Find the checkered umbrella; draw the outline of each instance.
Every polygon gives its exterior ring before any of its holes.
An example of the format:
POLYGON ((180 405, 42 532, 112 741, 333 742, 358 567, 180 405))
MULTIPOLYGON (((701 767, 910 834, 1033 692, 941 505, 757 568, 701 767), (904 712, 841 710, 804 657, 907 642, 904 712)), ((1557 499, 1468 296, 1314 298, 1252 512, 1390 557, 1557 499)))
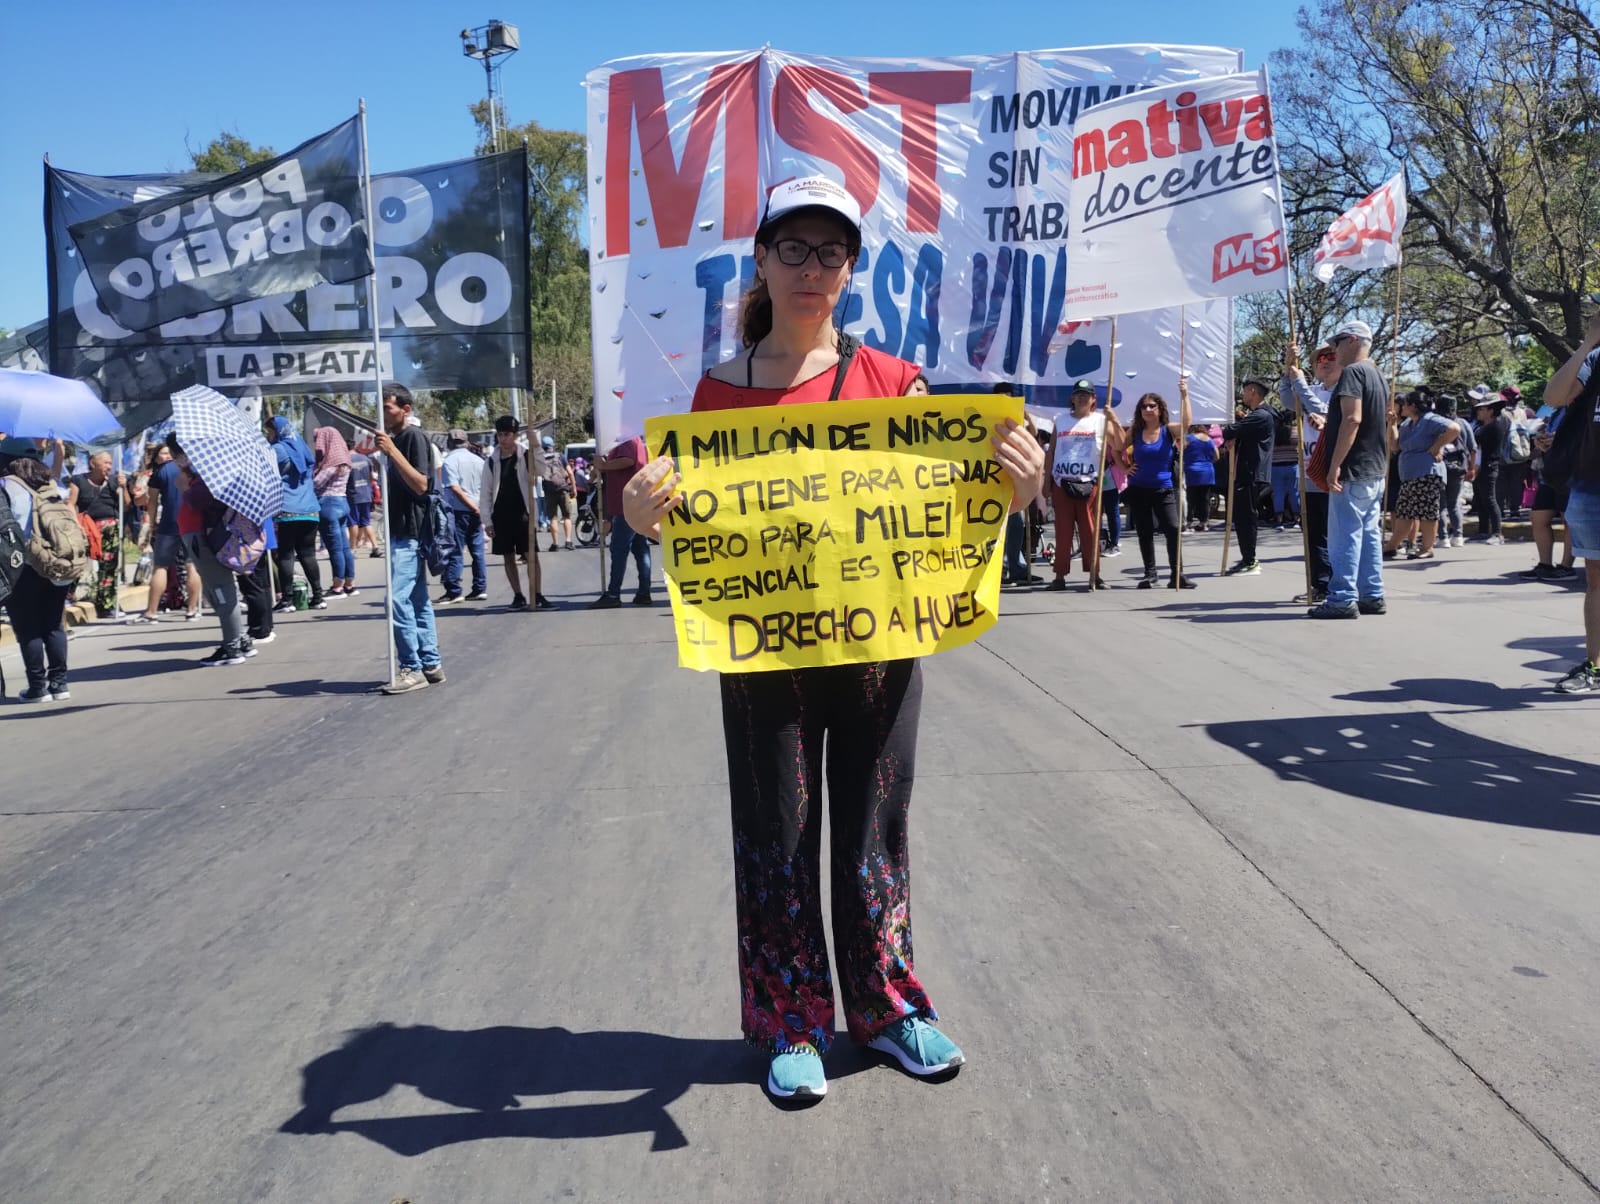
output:
POLYGON ((179 443, 194 469, 215 498, 259 524, 282 510, 282 483, 273 451, 261 431, 228 399, 208 387, 193 386, 172 395, 172 416, 179 443))

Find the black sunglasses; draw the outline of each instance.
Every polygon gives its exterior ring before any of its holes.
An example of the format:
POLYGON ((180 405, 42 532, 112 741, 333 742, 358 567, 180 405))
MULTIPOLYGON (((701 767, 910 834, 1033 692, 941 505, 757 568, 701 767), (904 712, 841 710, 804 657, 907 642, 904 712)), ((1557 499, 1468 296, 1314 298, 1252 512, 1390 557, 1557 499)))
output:
POLYGON ((849 247, 844 242, 836 241, 813 244, 800 239, 787 238, 776 240, 774 248, 780 262, 787 266, 796 267, 803 266, 814 252, 822 268, 833 269, 843 267, 849 260, 849 247))

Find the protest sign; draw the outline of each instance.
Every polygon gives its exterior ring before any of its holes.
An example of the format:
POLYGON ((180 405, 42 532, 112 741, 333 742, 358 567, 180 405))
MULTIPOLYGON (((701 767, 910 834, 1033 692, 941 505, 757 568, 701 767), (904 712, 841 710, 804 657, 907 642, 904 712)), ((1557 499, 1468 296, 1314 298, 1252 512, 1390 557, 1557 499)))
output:
POLYGON ((1331 282, 1337 268, 1360 270, 1398 265, 1400 261, 1400 241, 1407 214, 1405 177, 1402 171, 1334 221, 1320 242, 1314 256, 1314 275, 1323 283, 1331 282))
MULTIPOLYGON (((822 174, 845 184, 862 209, 864 246, 838 318, 868 346, 921 364, 934 387, 989 389, 996 382, 1059 386, 1107 372, 1109 324, 1066 327, 1062 311, 1069 254, 1067 213, 1072 123, 1090 106, 1131 92, 1240 70, 1240 51, 1213 47, 1130 45, 932 59, 836 58, 774 51, 643 56, 606 64, 588 75, 589 209, 596 421, 601 445, 641 433, 650 414, 687 411, 698 377, 738 349, 737 308, 754 275, 752 239, 768 187, 789 179, 822 174)), ((1179 339, 1156 334, 1179 329, 1177 312, 1122 324, 1118 362, 1123 386, 1171 389, 1178 375, 1179 339)), ((1189 359, 1197 403, 1213 397, 1219 415, 1232 397, 1230 308, 1223 303, 1190 310, 1189 359)))
MULTIPOLYGON (((253 387, 269 394, 347 392, 370 388, 375 366, 367 288, 358 283, 327 284, 232 306, 134 333, 106 314, 68 232, 68 226, 208 180, 193 174, 102 177, 46 167, 46 224, 50 263, 50 358, 56 372, 93 383, 113 411, 148 401, 148 423, 163 417, 169 394, 198 383, 234 397, 253 387)), ((514 151, 372 177, 379 315, 386 377, 414 389, 529 387, 527 156, 521 148, 514 151)))
POLYGON ((1004 527, 1012 494, 1011 482, 992 455, 991 432, 1007 416, 1021 422, 1021 399, 995 395, 945 396, 932 408, 924 397, 736 409, 647 420, 646 446, 677 461, 683 500, 661 524, 661 549, 678 637, 680 665, 694 669, 745 672, 918 657, 968 643, 993 625, 997 613, 1004 527))
POLYGON ((44 356, 47 350, 48 340, 48 323, 43 319, 14 332, 0 341, 0 367, 31 371, 43 371, 49 368, 44 356))
POLYGON ((1123 314, 1288 287, 1288 259, 1270 100, 1265 71, 1192 80, 1108 101, 1083 113, 1073 129, 1070 238, 1064 311, 1069 321, 1123 314))
POLYGON ((70 225, 69 232, 92 281, 102 310, 122 327, 133 332, 209 312, 235 302, 277 295, 320 284, 349 281, 371 274, 372 263, 362 186, 360 121, 355 117, 283 155, 151 200, 102 213, 70 225))

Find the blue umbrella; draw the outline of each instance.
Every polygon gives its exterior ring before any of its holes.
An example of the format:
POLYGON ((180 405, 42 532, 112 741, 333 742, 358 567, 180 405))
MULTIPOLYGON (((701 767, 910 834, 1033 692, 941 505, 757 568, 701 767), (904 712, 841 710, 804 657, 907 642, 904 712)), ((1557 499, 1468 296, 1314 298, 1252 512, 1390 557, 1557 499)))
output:
POLYGON ((17 437, 59 439, 66 443, 90 444, 108 435, 121 435, 119 421, 85 383, 40 372, 0 368, 0 432, 17 437))
POLYGON ((215 498, 259 525, 282 510, 282 484, 274 454, 261 431, 228 399, 207 387, 194 386, 172 395, 172 417, 177 438, 191 466, 215 498))

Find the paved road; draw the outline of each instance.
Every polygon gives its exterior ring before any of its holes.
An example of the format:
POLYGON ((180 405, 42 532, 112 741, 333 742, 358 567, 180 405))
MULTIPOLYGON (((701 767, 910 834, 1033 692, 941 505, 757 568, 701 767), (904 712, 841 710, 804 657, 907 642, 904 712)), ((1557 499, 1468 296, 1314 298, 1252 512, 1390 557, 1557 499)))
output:
MULTIPOLYGON (((839 1048, 827 1101, 802 1113, 773 1107, 755 1086, 762 1062, 738 1042, 725 786, 714 679, 676 670, 666 608, 590 614, 594 555, 549 558, 553 615, 456 606, 440 617, 449 684, 398 700, 366 693, 384 671, 379 593, 286 620, 279 641, 236 670, 190 667, 216 640, 211 624, 92 628, 75 638, 72 706, 0 709, 0 1184, 4 1201, 488 1202, 542 1200, 1592 1200, 1600 1193, 1600 798, 1596 706, 1546 690, 1579 649, 1576 591, 1510 581, 1525 548, 1469 549, 1391 573, 1392 614, 1349 624, 1308 624, 1278 601, 1299 589, 1288 536, 1269 541, 1267 573, 1181 595, 1131 590, 1132 556, 1113 562, 1128 589, 1008 598, 1005 619, 982 643, 930 661, 913 832, 919 969, 971 1063, 952 1083, 924 1084, 839 1048)), ((1190 561, 1214 564, 1215 536, 1190 561)))

